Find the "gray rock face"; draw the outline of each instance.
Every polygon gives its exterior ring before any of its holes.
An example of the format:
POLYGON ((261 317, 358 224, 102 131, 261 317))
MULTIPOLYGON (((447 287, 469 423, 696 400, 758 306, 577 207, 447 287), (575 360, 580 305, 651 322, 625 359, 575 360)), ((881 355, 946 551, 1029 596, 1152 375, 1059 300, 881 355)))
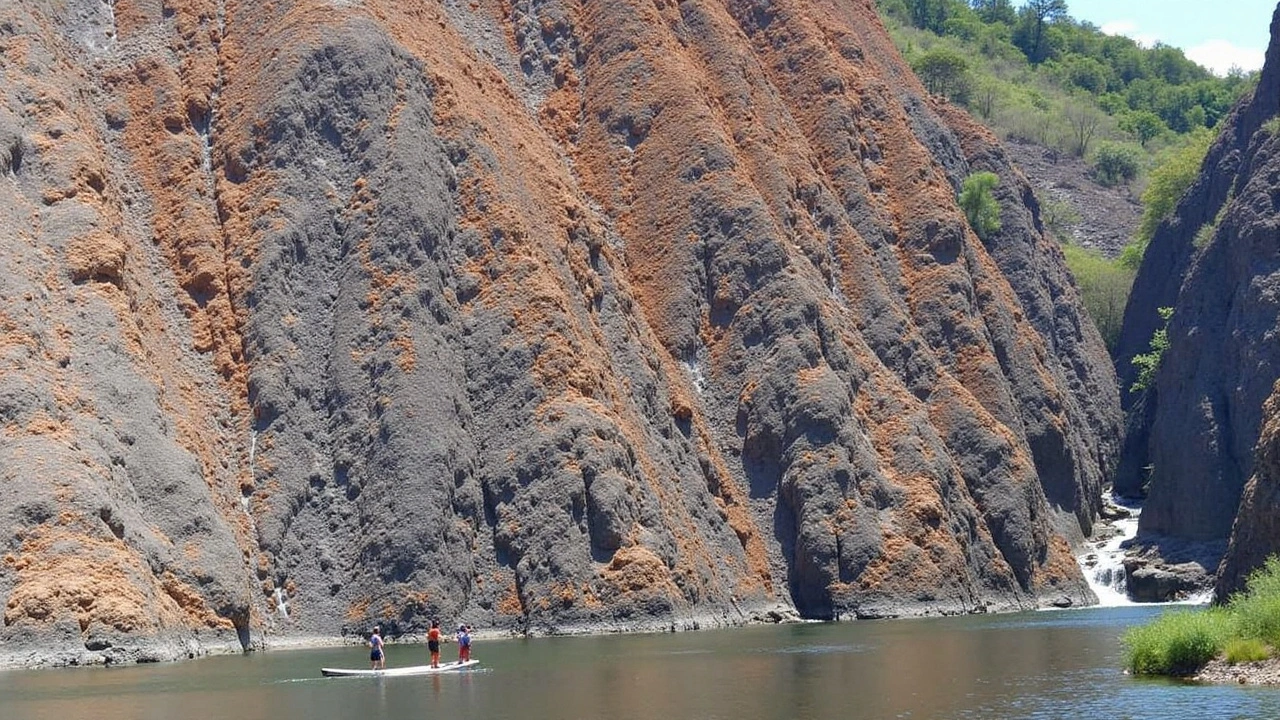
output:
POLYGON ((432 618, 517 633, 704 627, 793 618, 892 617, 1092 603, 1069 546, 1091 530, 1120 431, 1114 376, 1056 250, 1041 234, 1033 196, 992 137, 963 115, 927 97, 893 49, 869 3, 785 8, 752 4, 518 3, 506 10, 455 3, 239 4, 178 0, 55 11, 22 2, 0 8, 0 41, 27 56, 0 104, 0 208, 15 221, 4 229, 0 311, 1 511, 10 528, 0 581, 6 661, 80 663, 175 657, 294 638, 362 634, 375 622, 399 637, 420 635, 432 618), (1005 228, 983 244, 968 228, 953 199, 964 177, 980 168, 997 172, 1005 228))
POLYGON ((1154 567, 1126 561, 1126 588, 1128 597, 1136 602, 1172 602, 1185 599, 1194 593, 1204 590, 1211 582, 1210 576, 1199 563, 1183 563, 1165 566, 1154 567))
MULTIPOLYGON (((1090 536, 1094 521, 1102 509, 1102 489, 1113 476, 1122 424, 1114 375, 1108 371, 1109 357, 1096 351, 1101 342, 1096 328, 1081 308, 1078 291, 1065 267, 1060 249, 1043 232, 1036 199, 1026 178, 1013 166, 1007 152, 959 110, 948 113, 969 163, 969 172, 990 171, 1002 179, 996 193, 1002 206, 1001 229, 985 242, 988 251, 1017 294, 1022 312, 1043 341, 1052 383, 1030 369, 1036 364, 1017 360, 1008 345, 1017 330, 1014 316, 992 330, 1003 371, 1011 382, 1016 411, 1036 465, 1036 471, 1052 509, 1066 516, 1058 527, 1074 540, 1080 531, 1090 536), (1064 416, 1085 418, 1083 424, 1061 423, 1064 416)), ((964 178, 952 177, 958 188, 964 178)))
POLYGON ((1264 407, 1265 424, 1258 445, 1253 474, 1246 486, 1227 550, 1219 568, 1215 588, 1215 602, 1226 603, 1233 594, 1246 589, 1249 577, 1280 551, 1280 380, 1278 382, 1264 407))
POLYGON ((1280 372, 1280 353, 1277 290, 1280 285, 1280 254, 1277 243, 1277 139, 1262 124, 1280 112, 1280 60, 1273 18, 1273 40, 1257 91, 1236 108, 1206 157, 1202 174, 1180 201, 1173 217, 1160 227, 1147 250, 1127 310, 1118 359, 1123 387, 1133 382, 1132 356, 1145 350, 1159 322, 1157 307, 1174 308, 1168 331, 1170 344, 1157 375, 1154 390, 1132 409, 1129 439, 1123 454, 1116 488, 1136 493, 1149 476, 1149 497, 1142 514, 1140 531, 1195 540, 1225 539, 1230 533, 1244 484, 1253 472, 1253 454, 1262 424, 1262 406, 1280 372))

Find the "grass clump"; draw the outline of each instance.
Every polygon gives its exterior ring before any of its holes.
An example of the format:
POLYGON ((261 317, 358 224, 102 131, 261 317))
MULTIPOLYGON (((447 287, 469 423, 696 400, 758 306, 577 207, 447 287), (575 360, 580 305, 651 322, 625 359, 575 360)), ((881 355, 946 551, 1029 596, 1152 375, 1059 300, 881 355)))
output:
POLYGON ((1271 655, 1267 644, 1255 638, 1234 638, 1227 642, 1224 652, 1226 661, 1232 665, 1243 663, 1256 662, 1268 659, 1271 655))
POLYGON ((1148 625, 1131 628, 1122 637, 1126 665, 1133 674, 1159 675, 1186 675, 1195 671, 1217 657, 1224 657, 1230 664, 1268 659, 1280 644, 1280 560, 1273 556, 1249 576, 1245 591, 1234 595, 1226 605, 1198 611, 1183 610, 1167 613, 1148 625))
POLYGON ((1273 646, 1280 647, 1280 561, 1273 555, 1260 569, 1251 574, 1246 586, 1246 592, 1233 597, 1227 606, 1236 617, 1242 637, 1256 638, 1273 646))
POLYGON ((1132 673, 1151 675, 1182 675, 1191 673, 1214 658, 1224 649, 1234 630, 1229 612, 1222 609, 1211 609, 1202 611, 1175 611, 1163 615, 1151 624, 1130 629, 1123 637, 1126 653, 1126 664, 1132 673))

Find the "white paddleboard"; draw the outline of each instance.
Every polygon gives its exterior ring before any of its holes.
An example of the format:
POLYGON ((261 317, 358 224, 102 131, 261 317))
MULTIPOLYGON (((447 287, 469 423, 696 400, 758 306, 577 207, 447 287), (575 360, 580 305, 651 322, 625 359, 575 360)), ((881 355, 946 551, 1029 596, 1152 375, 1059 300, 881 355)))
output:
POLYGON ((424 675, 462 670, 477 665, 479 661, 474 659, 463 662, 445 662, 436 667, 428 665, 401 667, 395 667, 382 670, 333 668, 321 668, 322 675, 328 677, 391 677, 424 675))

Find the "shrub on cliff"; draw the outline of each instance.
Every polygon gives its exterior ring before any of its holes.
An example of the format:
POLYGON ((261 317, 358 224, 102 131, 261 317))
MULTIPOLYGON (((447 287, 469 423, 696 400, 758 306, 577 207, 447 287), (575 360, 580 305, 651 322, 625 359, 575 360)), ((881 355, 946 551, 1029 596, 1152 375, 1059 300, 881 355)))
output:
POLYGON ((1172 214, 1178 201, 1198 175, 1213 136, 1209 130, 1202 129, 1188 135, 1182 143, 1159 156, 1149 176, 1148 184, 1142 195, 1143 215, 1133 241, 1125 249, 1121 256, 1122 262, 1136 270, 1147 246, 1161 222, 1172 214))
POLYGON ((1163 326, 1159 328, 1154 332, 1149 344, 1149 352, 1136 355, 1130 360, 1139 370, 1139 374, 1130 388, 1131 392, 1142 392, 1152 386, 1155 380, 1155 376, 1162 362, 1164 353, 1169 349, 1168 325, 1173 313, 1173 307, 1160 307, 1157 311, 1164 322, 1163 326))
POLYGON ((982 239, 986 240, 991 234, 1000 230, 1000 208, 992 193, 999 181, 998 176, 989 171, 980 171, 965 178, 958 201, 975 233, 982 239))

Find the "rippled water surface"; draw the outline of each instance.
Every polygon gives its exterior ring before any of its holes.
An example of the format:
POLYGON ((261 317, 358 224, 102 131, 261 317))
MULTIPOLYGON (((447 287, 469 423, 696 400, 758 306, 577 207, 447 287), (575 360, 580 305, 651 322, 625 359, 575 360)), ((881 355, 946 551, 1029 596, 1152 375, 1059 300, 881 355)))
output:
MULTIPOLYGON (((1171 608, 1141 606, 959 618, 793 625, 691 633, 477 642, 473 655, 482 662, 479 670, 427 677, 326 679, 319 676, 321 666, 364 667, 367 655, 361 647, 282 651, 135 667, 0 672, 0 720, 112 720, 191 719, 264 720, 352 718, 482 718, 490 720, 699 720, 804 720, 812 718, 1146 718, 1168 720, 1211 718, 1280 718, 1280 689, 1237 686, 1200 686, 1130 678, 1122 673, 1120 633, 1171 608)), ((390 645, 389 666, 421 664, 426 655, 423 646, 390 645)))

